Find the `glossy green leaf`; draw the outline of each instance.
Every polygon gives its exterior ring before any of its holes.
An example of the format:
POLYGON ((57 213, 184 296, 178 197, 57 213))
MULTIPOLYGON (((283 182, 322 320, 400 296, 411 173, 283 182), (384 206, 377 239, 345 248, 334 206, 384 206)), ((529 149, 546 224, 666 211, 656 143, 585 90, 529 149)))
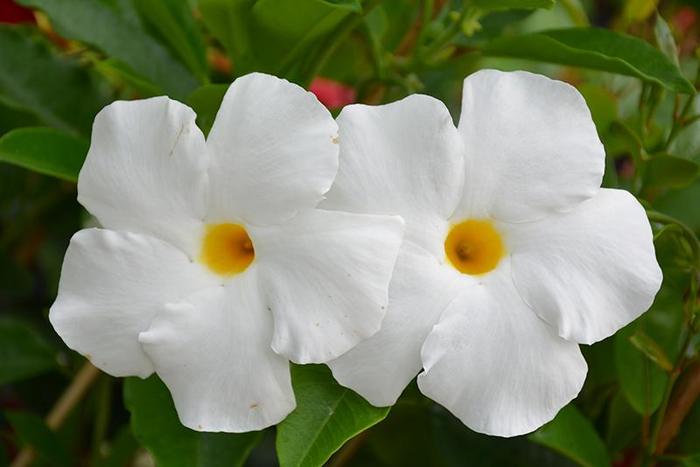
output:
POLYGON ((12 411, 8 411, 4 413, 22 445, 26 445, 32 447, 41 461, 48 465, 58 467, 71 466, 73 464, 65 448, 55 433, 48 428, 42 419, 38 416, 28 412, 12 411))
POLYGON ((188 0, 139 0, 134 3, 143 18, 154 27, 170 46, 172 51, 176 54, 201 81, 208 81, 208 69, 205 50, 204 41, 196 23, 191 9, 188 0))
POLYGON ((312 69, 322 50, 329 42, 334 31, 348 15, 355 14, 349 6, 353 2, 324 2, 317 0, 260 0, 253 2, 246 0, 200 0, 199 7, 205 23, 226 48, 233 62, 235 75, 240 75, 253 71, 261 71, 275 74, 298 82, 308 77, 303 75, 312 69))
POLYGON ((485 55, 528 59, 559 64, 576 66, 637 77, 645 81, 663 86, 671 90, 684 93, 694 93, 694 87, 681 73, 677 66, 666 57, 663 53, 641 39, 604 29, 592 28, 571 28, 567 29, 549 30, 519 36, 496 39, 485 46, 483 51, 485 55))
POLYGON ((253 448, 260 440, 261 432, 253 432, 237 434, 197 432, 183 426, 179 420, 169 392, 166 387, 157 376, 153 375, 147 379, 129 378, 125 381, 124 394, 125 405, 131 413, 131 426, 136 439, 152 453, 159 467, 241 467, 253 448))
POLYGON ((27 324, 4 317, 0 322, 0 385, 31 377, 50 370, 57 367, 56 353, 33 328, 27 324))
POLYGON ((512 9, 525 10, 545 8, 548 9, 553 7, 555 3, 554 0, 474 0, 474 5, 485 11, 507 10, 512 9))
POLYGON ((630 405, 640 414, 651 414, 659 406, 668 377, 664 371, 630 341, 630 337, 640 332, 649 337, 663 352, 668 360, 675 361, 680 349, 680 332, 683 321, 683 305, 681 293, 664 284, 651 309, 634 322, 621 330, 615 336, 615 364, 622 391, 630 405))
POLYGON ((527 437, 531 440, 544 445, 564 455, 583 467, 606 467, 611 465, 610 457, 605 446, 590 421, 580 413, 576 407, 570 404, 562 409, 554 419, 527 437))
POLYGON ((41 173, 71 181, 77 181, 78 175, 88 151, 89 143, 85 140, 60 131, 49 128, 37 127, 26 127, 13 130, 0 137, 0 161, 20 166, 41 173))
POLYGON ((657 13, 654 30, 655 39, 658 47, 677 67, 679 65, 678 54, 678 48, 677 46, 671 30, 667 22, 657 13))
POLYGON ((9 107, 29 112, 34 115, 44 124, 73 133, 88 134, 94 116, 107 101, 91 75, 74 59, 55 54, 46 40, 27 28, 9 26, 0 24, 0 92, 0 102, 9 107))
POLYGON ((700 172, 700 165, 694 161, 669 155, 660 155, 648 161, 646 172, 646 187, 676 188, 681 188, 690 185, 697 179, 700 172))
POLYGON ((229 86, 228 84, 211 84, 200 87, 196 90, 188 97, 187 102, 197 114, 197 125, 207 136, 213 124, 223 98, 229 86))
POLYGON ((280 467, 306 467, 323 465, 345 442, 364 430, 384 419, 389 412, 389 408, 378 408, 371 405, 359 395, 335 382, 328 368, 322 365, 305 365, 292 367, 292 378, 297 404, 297 408, 282 422, 278 425, 276 445, 280 467))
POLYGON ((147 33, 131 12, 122 4, 106 0, 94 0, 87 2, 80 0, 62 0, 58 2, 50 0, 18 0, 23 5, 39 9, 48 15, 57 31, 62 36, 84 42, 95 47, 126 64, 139 74, 156 84, 167 94, 176 98, 183 98, 197 86, 197 81, 181 62, 174 57, 168 48, 147 33))

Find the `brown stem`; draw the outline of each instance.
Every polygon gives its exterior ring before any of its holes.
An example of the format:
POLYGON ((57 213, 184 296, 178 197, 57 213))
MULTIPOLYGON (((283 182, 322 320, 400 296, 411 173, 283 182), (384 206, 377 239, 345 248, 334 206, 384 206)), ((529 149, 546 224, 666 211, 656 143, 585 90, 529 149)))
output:
MULTIPOLYGON (((56 430, 60 427, 72 410, 85 395, 87 391, 99 375, 100 370, 87 361, 76 375, 71 383, 57 401, 47 416, 45 421, 47 426, 52 430, 56 430)), ((26 467, 32 464, 35 457, 35 452, 29 447, 25 447, 19 453, 13 461, 10 467, 26 467)))
POLYGON ((700 396, 700 361, 697 361, 689 366, 678 384, 674 393, 662 425, 660 432, 655 454, 659 455, 663 453, 677 434, 683 421, 695 402, 700 396))

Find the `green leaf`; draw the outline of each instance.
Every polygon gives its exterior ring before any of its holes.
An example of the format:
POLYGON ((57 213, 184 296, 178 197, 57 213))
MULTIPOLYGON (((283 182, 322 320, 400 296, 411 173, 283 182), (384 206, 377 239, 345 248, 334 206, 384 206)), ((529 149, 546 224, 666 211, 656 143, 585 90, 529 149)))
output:
POLYGON ((700 467, 700 453, 686 457, 681 460, 681 463, 683 467, 700 467))
POLYGON ((655 202, 654 206, 657 210, 678 219, 696 231, 700 231, 700 205, 697 201, 700 197, 700 179, 684 189, 671 191, 659 197, 655 202))
POLYGON ((199 7, 205 23, 227 50, 233 62, 235 74, 240 75, 253 71, 261 71, 275 74, 299 82, 306 78, 303 73, 311 69, 321 49, 327 45, 334 31, 348 15, 355 14, 349 6, 353 2, 324 2, 317 0, 260 0, 253 2, 246 0, 200 0, 199 7))
POLYGON ((640 332, 648 336, 663 352, 670 361, 675 361, 680 350, 680 338, 683 321, 683 309, 682 294, 664 283, 650 310, 615 335, 614 359, 618 377, 622 391, 630 405, 640 414, 645 415, 653 413, 659 406, 668 377, 664 371, 652 362, 646 354, 640 350, 630 341, 630 337, 640 332))
POLYGON ((207 135, 212 126, 224 96, 229 86, 228 84, 211 84, 200 87, 196 90, 188 97, 187 102, 197 114, 197 118, 196 122, 200 129, 207 135))
POLYGON ((583 467, 603 467, 611 465, 610 457, 604 444, 598 435, 590 421, 580 413, 576 407, 570 404, 562 409, 554 419, 535 432, 528 436, 530 440, 546 446, 564 455, 583 467))
POLYGON ((54 129, 39 127, 32 128, 21 128, 13 130, 0 137, 0 161, 17 165, 38 172, 70 181, 77 181, 78 174, 86 156, 89 146, 88 141, 54 129))
POLYGON ((94 116, 107 101, 90 74, 74 59, 55 55, 46 40, 36 35, 29 29, 4 25, 0 25, 0 102, 9 107, 30 112, 44 124, 76 134, 89 132, 94 116))
POLYGON ((31 377, 57 367, 55 352, 32 327, 24 323, 6 318, 0 320, 0 385, 31 377))
POLYGON ((679 65, 678 50, 674 37, 666 21, 657 12, 654 30, 656 43, 658 48, 677 66, 679 65))
POLYGON ((472 3, 483 11, 491 11, 515 9, 524 10, 528 10, 544 8, 549 9, 553 7, 555 3, 554 0, 476 0, 472 3))
POLYGON ((371 405, 360 396, 335 382, 328 368, 322 365, 292 366, 292 378, 298 407, 282 422, 278 425, 276 445, 280 467, 302 467, 323 465, 344 443, 359 433, 382 420, 387 416, 390 408, 378 408, 371 405))
POLYGON ((663 86, 673 91, 691 94, 695 92, 694 87, 682 74, 676 65, 661 52, 641 39, 604 29, 594 28, 571 28, 567 29, 549 30, 519 36, 496 39, 485 46, 483 50, 484 55, 520 58, 580 67, 637 77, 645 81, 663 86))
POLYGON ((139 0, 134 3, 142 17, 146 19, 160 34, 168 43, 171 48, 197 77, 202 82, 208 81, 208 68, 203 38, 194 19, 193 13, 190 8, 188 0, 139 0))
POLYGON ((624 395, 618 391, 612 399, 609 406, 606 434, 606 442, 609 452, 618 452, 622 451, 631 445, 637 437, 641 429, 642 423, 642 418, 630 405, 624 395))
POLYGON ((62 0, 58 2, 50 0, 18 0, 23 5, 40 9, 48 15, 58 33, 65 37, 87 43, 128 65, 137 73, 148 79, 161 88, 169 95, 176 98, 183 98, 197 86, 197 80, 171 53, 167 48, 147 33, 129 11, 118 7, 115 2, 108 0, 92 0, 88 2, 81 0, 62 0))
POLYGON ((41 418, 36 415, 27 412, 11 411, 7 411, 5 415, 22 444, 31 446, 36 452, 40 459, 51 466, 66 467, 73 465, 69 456, 66 450, 55 433, 49 429, 41 418))
POLYGON ((347 8, 349 10, 354 12, 358 12, 362 11, 362 5, 360 0, 321 0, 321 2, 329 5, 347 8))
POLYGON ((665 188, 681 188, 690 185, 697 179, 700 172, 700 166, 695 161, 669 155, 659 155, 648 161, 647 166, 645 186, 652 188, 656 187, 665 188))
POLYGON ((129 378, 125 381, 124 394, 125 405, 131 413, 131 428, 137 440, 151 452, 159 467, 239 467, 243 465, 253 447, 259 442, 262 432, 253 432, 237 434, 197 432, 183 426, 179 420, 168 389, 157 376, 153 375, 147 379, 129 378))
POLYGON ((129 462, 134 456, 139 446, 128 425, 126 425, 119 430, 115 438, 110 444, 107 457, 100 463, 100 467, 123 467, 130 465, 129 462))
POLYGON ((642 331, 638 331, 630 337, 630 341, 634 346, 648 357, 652 361, 665 371, 669 372, 673 369, 673 365, 663 349, 661 347, 642 331))

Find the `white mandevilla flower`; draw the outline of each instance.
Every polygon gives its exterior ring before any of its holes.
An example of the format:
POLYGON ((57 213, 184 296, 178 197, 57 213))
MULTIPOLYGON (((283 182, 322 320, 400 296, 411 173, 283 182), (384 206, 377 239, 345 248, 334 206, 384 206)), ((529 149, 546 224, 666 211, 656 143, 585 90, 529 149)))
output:
POLYGON ((94 125, 90 150, 78 181, 79 200, 106 229, 86 229, 75 234, 65 256, 57 300, 50 310, 50 321, 68 346, 87 356, 98 367, 115 376, 137 375, 144 378, 155 371, 170 389, 182 424, 197 430, 238 432, 261 429, 281 421, 295 406, 288 360, 300 363, 321 362, 337 357, 378 330, 385 313, 388 285, 401 241, 403 222, 399 217, 328 211, 314 208, 332 184, 338 165, 337 127, 332 117, 312 94, 291 83, 268 75, 252 74, 237 79, 228 90, 207 140, 196 125, 193 110, 165 97, 111 104, 97 115, 94 125))
POLYGON ((380 332, 330 364, 336 378, 378 406, 392 405, 410 380, 424 367, 417 381, 422 392, 450 410, 470 428, 488 434, 511 436, 530 432, 549 420, 580 391, 588 370, 577 343, 592 343, 607 337, 649 308, 663 278, 654 253, 651 229, 642 207, 628 192, 601 188, 605 154, 583 97, 571 86, 533 73, 484 70, 465 79, 461 117, 456 129, 444 104, 428 96, 414 95, 395 103, 376 107, 357 105, 346 107, 339 117, 341 148, 339 173, 323 207, 376 214, 400 214, 406 221, 405 237, 389 291, 389 310, 380 332))

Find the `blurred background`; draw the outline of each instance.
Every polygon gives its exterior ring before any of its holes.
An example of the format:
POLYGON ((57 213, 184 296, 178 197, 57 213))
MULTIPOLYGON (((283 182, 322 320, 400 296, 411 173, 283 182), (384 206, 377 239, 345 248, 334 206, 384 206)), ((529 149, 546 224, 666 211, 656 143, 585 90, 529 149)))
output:
MULTIPOLYGON (((0 466, 230 466, 317 465, 325 461, 334 466, 606 466, 669 465, 700 466, 700 360, 698 356, 698 271, 700 263, 700 99, 694 98, 698 82, 700 2, 671 0, 173 0, 0 0, 0 466), (335 115, 342 106, 356 102, 383 104, 419 91, 442 99, 458 121, 462 78, 480 68, 532 70, 573 84, 586 97, 608 156, 604 185, 631 190, 647 208, 665 281, 652 310, 611 338, 583 349, 590 371, 582 393, 551 423, 529 436, 507 439, 477 435, 410 386, 394 408, 379 414, 354 431, 323 434, 333 441, 322 447, 311 437, 301 441, 322 453, 314 460, 289 454, 276 438, 275 428, 248 435, 197 434, 178 425, 169 395, 159 380, 116 379, 96 371, 66 347, 50 327, 46 314, 55 296, 63 256, 73 232, 94 222, 76 200, 76 177, 88 147, 92 121, 98 109, 117 99, 133 99, 166 94, 195 108, 202 130, 209 129, 228 82, 250 71, 266 71, 308 87, 335 115)), ((326 369, 313 369, 324 389, 299 405, 331 413, 329 398, 353 397, 334 385, 326 369)))

